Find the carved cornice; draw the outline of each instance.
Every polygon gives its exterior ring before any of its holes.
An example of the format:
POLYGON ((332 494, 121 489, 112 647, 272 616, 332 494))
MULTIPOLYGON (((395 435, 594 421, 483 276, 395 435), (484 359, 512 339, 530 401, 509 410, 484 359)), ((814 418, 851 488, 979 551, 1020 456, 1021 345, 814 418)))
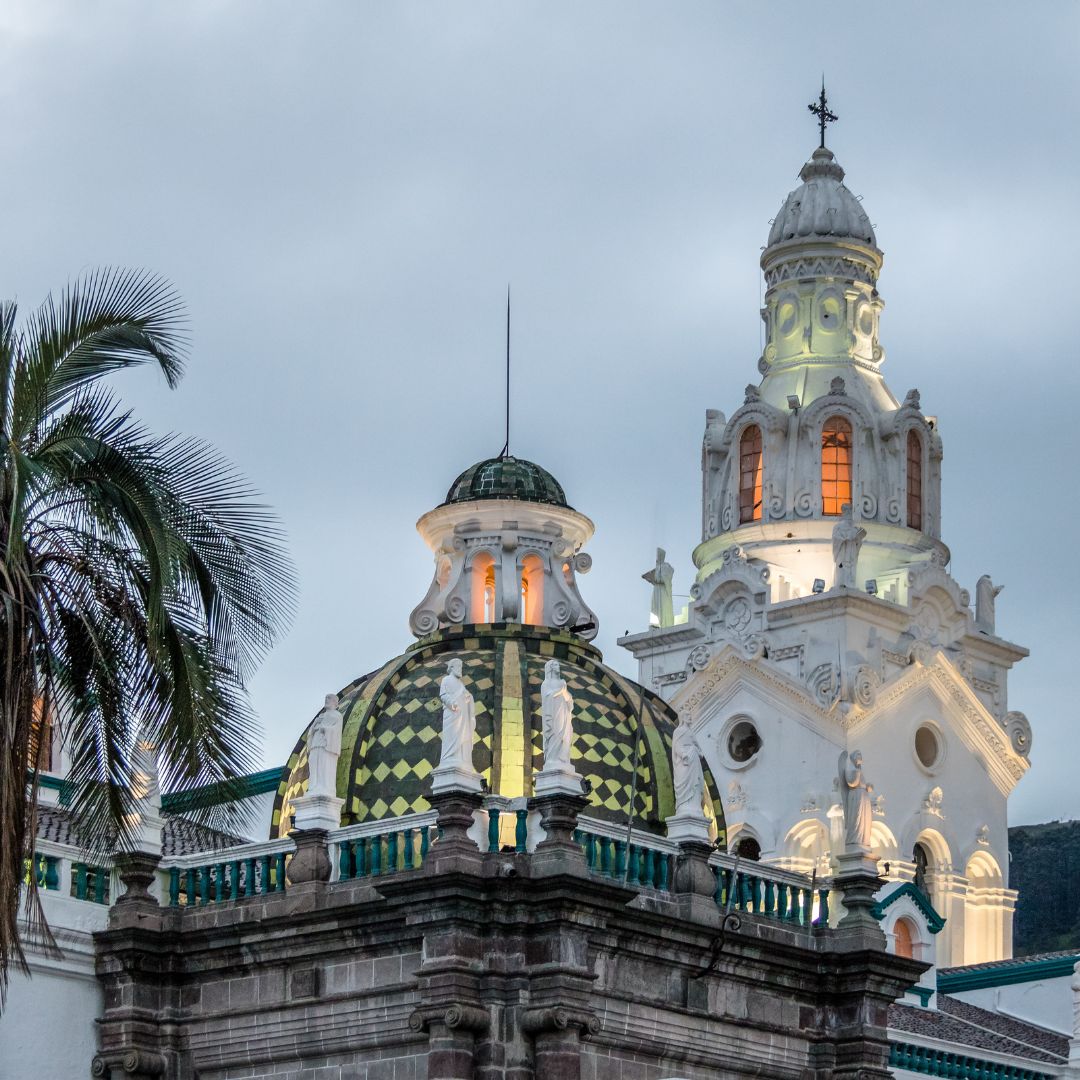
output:
POLYGON ((794 708, 824 723, 829 719, 829 712, 817 703, 806 688, 781 672, 758 661, 748 660, 730 643, 725 645, 701 672, 691 677, 684 689, 674 696, 671 705, 681 715, 687 714, 696 720, 700 705, 722 685, 741 674, 748 676, 750 680, 764 685, 774 692, 788 699, 794 708))
POLYGON ((969 739, 992 750, 991 774, 1002 793, 1007 795, 1027 771, 1028 763, 1011 748, 1006 732, 978 698, 961 674, 940 650, 935 650, 924 663, 916 663, 879 691, 873 708, 862 714, 852 725, 853 729, 861 728, 921 686, 931 684, 947 702, 953 706, 966 727, 969 739))

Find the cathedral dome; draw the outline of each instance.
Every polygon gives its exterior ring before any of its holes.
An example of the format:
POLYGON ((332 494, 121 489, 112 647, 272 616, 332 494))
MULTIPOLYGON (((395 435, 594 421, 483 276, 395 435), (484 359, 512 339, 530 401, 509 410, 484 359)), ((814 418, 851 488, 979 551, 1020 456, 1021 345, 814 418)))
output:
POLYGON ((462 472, 450 487, 444 504, 492 499, 510 499, 542 503, 563 507, 568 506, 563 488, 548 471, 530 461, 505 455, 479 462, 462 472))
POLYGON ((868 217, 860 202, 843 183, 844 171, 827 148, 819 147, 801 170, 800 177, 803 183, 789 194, 773 222, 768 241, 769 247, 788 241, 827 237, 850 239, 876 246, 876 238, 868 217))
MULTIPOLYGON (((339 707, 344 717, 336 794, 344 800, 343 825, 427 811, 430 776, 441 756, 441 704, 438 690, 450 659, 462 660, 462 679, 474 697, 476 721, 473 764, 494 794, 512 798, 533 795, 533 777, 543 766, 540 689, 547 660, 557 659, 574 700, 572 764, 592 786, 585 814, 623 827, 633 798, 635 828, 660 834, 675 805, 670 756, 676 714, 660 698, 605 666, 599 651, 575 634, 545 627, 505 624, 464 625, 431 634, 376 671, 353 682, 341 692, 339 707), (641 738, 635 740, 640 715, 641 738)), ((292 802, 308 788, 308 725, 291 755, 276 798, 270 834, 275 838, 289 833, 292 802)), ((705 770, 717 831, 723 832, 723 814, 715 783, 705 770)))

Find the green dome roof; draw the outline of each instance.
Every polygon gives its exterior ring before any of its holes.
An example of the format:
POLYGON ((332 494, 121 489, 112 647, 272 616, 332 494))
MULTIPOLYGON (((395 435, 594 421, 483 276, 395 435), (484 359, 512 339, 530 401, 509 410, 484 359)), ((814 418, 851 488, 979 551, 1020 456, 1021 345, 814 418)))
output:
POLYGON ((460 474, 448 491, 445 504, 490 499, 511 499, 549 504, 564 507, 568 506, 563 488, 549 472, 532 462, 510 456, 503 456, 479 462, 460 474))
MULTIPOLYGON (((533 777, 543 766, 540 693, 546 661, 556 658, 575 702, 572 763, 591 784, 590 804, 584 814, 623 826, 633 795, 635 828, 660 834, 675 804, 670 762, 671 740, 677 717, 663 700, 605 666, 598 650, 574 634, 544 627, 513 624, 462 626, 425 637, 380 669, 353 682, 341 692, 339 708, 344 718, 336 794, 344 800, 343 825, 429 810, 430 774, 439 761, 442 711, 438 688, 450 659, 462 660, 462 677, 475 699, 476 731, 472 763, 495 794, 512 797, 533 795, 533 777)), ((292 802, 308 789, 307 729, 290 757, 275 803, 270 836, 275 838, 288 833, 292 802)), ((714 780, 706 767, 706 779, 719 834, 724 830, 723 813, 714 780)))

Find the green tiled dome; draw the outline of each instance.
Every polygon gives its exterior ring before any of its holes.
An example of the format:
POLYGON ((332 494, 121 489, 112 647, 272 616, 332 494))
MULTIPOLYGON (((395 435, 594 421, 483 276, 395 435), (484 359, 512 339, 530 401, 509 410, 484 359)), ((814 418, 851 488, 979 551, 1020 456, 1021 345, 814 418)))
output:
POLYGON ((490 499, 511 499, 550 504, 567 508, 565 493, 561 486, 549 472, 532 462, 510 456, 502 456, 479 462, 465 470, 454 482, 448 491, 445 503, 451 503, 490 499))
MULTIPOLYGON (((449 659, 462 659, 462 678, 474 697, 476 721, 473 764, 494 793, 512 797, 533 795, 533 777, 543 766, 540 695, 546 661, 556 658, 575 702, 572 764, 592 785, 588 815, 624 826, 633 793, 634 827, 659 834, 675 805, 669 753, 676 716, 663 700, 605 666, 598 650, 574 634, 538 626, 497 624, 464 626, 425 637, 377 671, 352 683, 341 692, 339 707, 344 716, 337 795, 345 800, 342 823, 350 824, 427 810, 430 775, 440 756, 441 706, 438 689, 449 659), (638 775, 634 793, 635 757, 638 775)), ((307 790, 307 729, 290 757, 275 803, 271 837, 287 834, 292 801, 307 790)), ((718 832, 723 834, 724 818, 715 783, 706 767, 706 778, 718 832)))

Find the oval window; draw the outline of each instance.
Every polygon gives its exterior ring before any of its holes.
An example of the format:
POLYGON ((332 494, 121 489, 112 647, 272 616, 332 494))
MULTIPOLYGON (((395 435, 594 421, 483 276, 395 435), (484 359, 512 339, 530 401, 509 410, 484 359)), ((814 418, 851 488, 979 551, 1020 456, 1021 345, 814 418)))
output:
POLYGON ((939 762, 941 755, 941 743, 937 732, 928 725, 923 725, 917 731, 915 737, 915 753, 920 763, 927 769, 932 769, 939 762))
POLYGON ((744 719, 735 723, 730 730, 727 741, 727 752, 732 761, 741 764, 748 762, 759 752, 762 744, 761 738, 755 726, 751 721, 744 719))

